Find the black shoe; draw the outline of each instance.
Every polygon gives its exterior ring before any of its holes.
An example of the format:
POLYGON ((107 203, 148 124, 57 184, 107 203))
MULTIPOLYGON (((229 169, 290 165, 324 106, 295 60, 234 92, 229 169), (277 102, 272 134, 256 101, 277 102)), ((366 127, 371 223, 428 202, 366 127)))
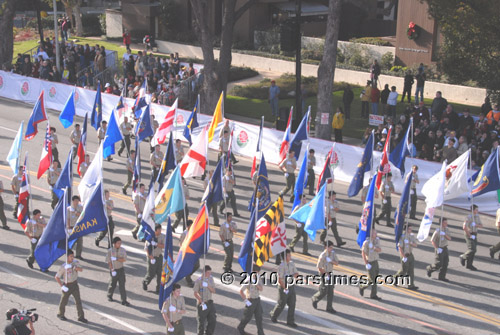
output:
POLYGON ((465 266, 465 259, 461 256, 459 256, 461 265, 464 266, 465 266))
POLYGON ((122 189, 122 193, 125 195, 127 195, 127 193, 126 189, 122 189))
POLYGON ((192 281, 187 281, 187 286, 191 288, 195 287, 194 286, 194 282, 191 280, 192 281))
POLYGON ((158 294, 160 293, 160 289, 158 286, 155 290, 155 293, 158 294))
POLYGON ((293 328, 297 328, 299 326, 294 322, 287 322, 286 324, 291 327, 293 328))
POLYGON ((311 254, 307 252, 303 252, 303 255, 309 256, 313 256, 311 254))
POLYGON ((291 201, 289 202, 293 204, 295 197, 293 196, 291 196, 289 200, 291 201))
POLYGON ((370 299, 377 300, 379 301, 383 299, 377 296, 372 296, 374 297, 370 297, 370 299))
POLYGON ((67 321, 67 318, 63 315, 57 315, 58 318, 63 321, 67 321))
POLYGON ((142 287, 145 292, 146 290, 147 292, 147 285, 144 281, 142 284, 142 287))
POLYGON ((118 156, 121 157, 121 152, 118 152, 118 156))
POLYGON ((109 302, 113 302, 114 301, 112 297, 108 296, 108 300, 109 302))
POLYGON ((409 291, 410 290, 414 290, 414 291, 418 290, 418 287, 413 285, 414 286, 408 286, 409 291))
POLYGON ((410 219, 417 220, 419 220, 414 216, 410 216, 410 219))
POLYGON ((360 287, 359 288, 359 292, 361 296, 364 296, 364 288, 360 287))
POLYGON ((316 301, 312 301, 312 305, 314 309, 317 309, 318 302, 316 301))
POLYGON ((224 214, 223 209, 220 209, 219 212, 220 214, 224 214))
POLYGON ((466 268, 472 271, 477 271, 477 268, 472 265, 468 266, 466 268))
POLYGON ((446 282, 450 282, 450 280, 446 278, 438 278, 438 280, 446 282))
POLYGON ((276 317, 271 316, 271 320, 273 323, 277 323, 278 322, 276 317))
POLYGON ((122 301, 122 305, 127 306, 125 307, 129 307, 131 304, 127 301, 122 301))
POLYGON ((289 245, 289 249, 293 252, 295 252, 294 247, 290 246, 289 245))
POLYGON ((394 225, 392 223, 388 223, 387 226, 387 227, 394 228, 394 225))
POLYGON ((27 264, 31 270, 32 269, 35 268, 33 267, 33 263, 32 263, 28 260, 26 260, 27 264))
POLYGON ((237 329, 240 335, 245 335, 246 333, 243 329, 238 326, 237 329))
POLYGON ((238 218, 242 216, 238 214, 240 213, 234 213, 233 215, 234 217, 238 217, 238 218))
POLYGON ((10 230, 10 227, 6 225, 4 225, 1 227, 5 230, 10 230))
POLYGON ((95 244, 98 248, 99 246, 99 240, 97 239, 95 239, 95 244))
POLYGON ((75 257, 75 258, 83 261, 85 259, 80 255, 78 256, 75 257))
POLYGON ((315 193, 313 192, 309 192, 310 197, 311 196, 315 196, 315 193))
POLYGON ((17 219, 17 215, 18 214, 14 213, 13 214, 14 219, 18 220, 17 219))
POLYGON ((88 320, 83 317, 79 318, 78 317, 78 321, 82 322, 83 323, 88 323, 88 320))
POLYGON ((136 241, 137 239, 137 233, 136 232, 132 232, 132 236, 136 241))
POLYGON ((233 165, 239 163, 238 159, 237 161, 236 159, 234 162, 233 160, 233 165))
POLYGON ((427 270, 427 275, 430 279, 432 272, 429 268, 425 269, 427 270))
POLYGON ((326 310, 328 313, 335 314, 337 313, 335 309, 331 308, 327 308, 326 310))
POLYGON ((491 248, 490 251, 490 256, 493 260, 494 259, 494 255, 495 253, 491 248))
POLYGON ((341 247, 347 243, 344 241, 342 242, 337 246, 340 247, 341 247))

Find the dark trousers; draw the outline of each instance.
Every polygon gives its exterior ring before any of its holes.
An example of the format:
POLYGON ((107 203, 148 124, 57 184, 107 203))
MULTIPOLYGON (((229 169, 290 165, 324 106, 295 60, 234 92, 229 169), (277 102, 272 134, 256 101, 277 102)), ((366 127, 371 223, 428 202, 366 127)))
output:
POLYGON ((405 262, 404 263, 402 257, 400 261, 401 263, 401 268, 396 274, 396 276, 405 276, 405 275, 409 276, 410 280, 410 285, 408 286, 414 286, 414 257, 412 254, 408 254, 407 256, 406 254, 407 261, 405 262))
POLYGON ((261 303, 260 298, 256 298, 254 299, 248 299, 252 306, 245 306, 243 313, 243 316, 237 328, 239 330, 243 331, 245 327, 249 322, 255 315, 255 320, 258 332, 258 335, 264 335, 263 327, 262 323, 263 317, 263 311, 261 303))
POLYGON ((53 191, 51 191, 51 208, 54 209, 57 204, 59 200, 59 199, 55 192, 53 191))
POLYGON ((126 147, 127 150, 127 158, 130 152, 130 146, 131 144, 130 135, 124 135, 124 140, 122 140, 120 148, 118 152, 118 155, 122 155, 121 154, 126 147))
POLYGON ((286 187, 281 191, 283 195, 285 195, 291 190, 292 197, 293 195, 295 183, 295 175, 294 173, 289 173, 287 178, 286 176, 286 187))
POLYGON ((417 200, 418 200, 416 192, 416 189, 411 189, 410 202, 411 200, 410 207, 410 218, 415 218, 416 214, 417 200))
POLYGON ((15 203, 13 213, 14 218, 18 219, 17 218, 17 214, 19 203, 19 196, 17 192, 15 195, 15 203))
POLYGON ((472 266, 472 265, 476 251, 477 251, 477 234, 472 234, 470 235, 475 235, 476 238, 474 239, 469 238, 466 234, 465 236, 467 247, 467 251, 463 254, 460 257, 466 260, 467 264, 466 263, 467 267, 472 266))
MULTIPOLYGON (((496 243, 498 244, 492 246, 491 248, 490 246, 490 251, 494 254, 499 251, 500 251, 500 242, 496 243)), ((497 230, 499 235, 500 235, 500 226, 497 226, 497 230)))
POLYGON ((367 101, 362 101, 361 104, 361 117, 364 118, 368 118, 369 114, 369 102, 367 101))
POLYGON ((287 323, 294 323, 294 317, 296 302, 296 297, 295 286, 289 286, 288 288, 289 292, 286 295, 283 288, 279 287, 278 294, 278 299, 277 303, 271 312, 271 318, 278 318, 281 313, 286 305, 288 305, 287 319, 287 323))
POLYGON ((156 289, 159 290, 161 282, 161 278, 163 263, 163 256, 160 254, 159 256, 155 257, 155 264, 151 264, 151 261, 148 257, 148 262, 147 273, 143 281, 147 286, 155 277, 156 275, 156 289))
MULTIPOLYGON (((325 280, 324 275, 321 280, 321 284, 320 284, 318 292, 312 297, 313 302, 318 302, 322 300, 326 295, 327 298, 327 309, 332 309, 333 300, 334 294, 334 289, 333 280, 331 285, 325 280)), ((330 276, 332 275, 331 273, 330 276)))
POLYGON ((404 86, 403 93, 402 92, 401 102, 403 102, 405 97, 406 95, 408 103, 411 103, 411 92, 412 86, 404 86))
POLYGON ((236 199, 235 195, 234 190, 229 191, 231 192, 227 192, 227 196, 221 205, 220 210, 221 214, 223 212, 226 206, 226 203, 230 203, 234 215, 238 215, 238 212, 236 204, 236 199))
POLYGON ((371 293, 370 297, 373 298, 377 296, 377 286, 376 277, 378 276, 379 272, 379 268, 378 261, 373 261, 368 263, 372 266, 371 267, 369 271, 368 269, 368 282, 367 284, 363 284, 358 287, 363 290, 365 289, 369 286, 371 286, 371 293))
POLYGON ((341 143, 343 142, 342 133, 342 129, 334 129, 335 142, 341 143))
POLYGON ((445 245, 445 247, 442 247, 442 251, 439 255, 435 250, 435 260, 434 264, 428 266, 427 269, 430 273, 434 272, 439 270, 439 274, 438 278, 441 279, 445 279, 449 262, 449 258, 448 249, 445 245))
POLYGON ((197 318, 198 330, 197 335, 213 335, 216 325, 216 312, 215 307, 212 300, 207 300, 209 301, 205 302, 207 309, 203 311, 200 303, 197 307, 197 318), (205 328, 205 323, 207 324, 205 328))
POLYGON ((133 172, 132 172, 128 170, 127 171, 127 180, 126 185, 125 183, 122 189, 125 193, 130 185, 131 185, 133 177, 133 172))
POLYGON ((217 210, 218 205, 217 203, 213 203, 210 209, 213 218, 213 222, 215 226, 220 226, 219 221, 217 210))
POLYGON ((73 246, 75 249, 75 257, 77 258, 81 257, 82 252, 83 248, 83 236, 77 239, 75 244, 73 246))
MULTIPOLYGON (((108 219, 109 231, 110 235, 108 241, 108 245, 111 245, 111 241, 113 240, 114 226, 115 228, 114 222, 112 216, 109 216, 108 219)), ((101 231, 97 237, 96 236, 96 241, 99 242, 107 235, 108 231, 108 229, 104 229, 106 230, 101 231)))
POLYGON ((30 243, 30 253, 27 259, 28 262, 32 264, 35 262, 34 252, 39 240, 39 236, 36 243, 31 243, 31 240, 30 243))
POLYGON ((3 199, 0 195, 0 220, 3 226, 6 227, 7 225, 7 219, 5 215, 4 208, 4 204, 3 199))
POLYGON ((65 312, 65 308, 68 302, 70 296, 73 295, 75 302, 75 303, 77 310, 78 318, 84 318, 84 314, 81 300, 80 295, 79 287, 77 281, 73 281, 75 282, 64 284, 68 288, 68 292, 62 292, 62 294, 59 305, 59 310, 58 315, 60 316, 64 316, 65 312))
POLYGON ((307 184, 309 188, 309 195, 315 195, 314 191, 315 185, 315 174, 313 169, 308 169, 308 177, 307 184))
POLYGON ((332 221, 332 225, 324 230, 323 231, 320 236, 320 240, 321 242, 325 242, 327 236, 327 232, 328 228, 330 228, 333 234, 336 241, 338 247, 339 246, 340 247, 343 241, 338 232, 336 218, 333 218, 332 221))
POLYGON ((304 224, 300 223, 300 228, 297 224, 295 229, 296 233, 294 237, 289 245, 290 248, 293 248, 296 244, 302 237, 303 241, 303 253, 307 253, 308 251, 308 235, 304 230, 304 224))
POLYGON ((126 301, 126 297, 125 282, 126 280, 125 275, 124 268, 119 268, 121 269, 115 269, 116 273, 116 276, 111 276, 109 281, 108 290, 107 294, 108 298, 112 298, 115 289, 118 283, 119 287, 119 290, 122 303, 126 301))
POLYGON ((344 103, 344 110, 345 118, 348 120, 350 120, 350 112, 351 104, 348 104, 344 103))
POLYGON ((384 218, 385 216, 386 220, 386 223, 388 226, 391 225, 391 211, 392 209, 391 198, 389 197, 384 199, 388 201, 384 204, 383 202, 381 212, 376 218, 376 221, 378 221, 384 218))
POLYGON ((186 281, 191 287, 195 284, 194 283, 191 277, 200 267, 200 263, 199 258, 196 263, 194 265, 193 270, 190 274, 186 276, 186 281))
POLYGON ((230 271, 232 268, 232 264, 234 253, 234 248, 233 241, 231 240, 224 241, 227 242, 229 242, 229 246, 224 246, 224 242, 223 243, 224 250, 225 254, 224 261, 224 266, 223 264, 224 271, 230 271))
POLYGON ((52 151, 53 161, 55 161, 59 162, 59 158, 58 149, 56 148, 52 148, 52 151))
POLYGON ((175 212, 175 216, 176 218, 172 226, 172 229, 175 230, 178 226, 182 219, 183 223, 183 227, 186 227, 185 216, 187 219, 189 215, 189 211, 187 203, 186 202, 185 208, 186 209, 175 212))

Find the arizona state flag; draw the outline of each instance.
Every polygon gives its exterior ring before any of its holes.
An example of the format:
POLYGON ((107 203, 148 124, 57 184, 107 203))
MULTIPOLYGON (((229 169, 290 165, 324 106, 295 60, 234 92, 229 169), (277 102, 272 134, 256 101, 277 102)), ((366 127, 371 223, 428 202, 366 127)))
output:
POLYGON ((276 230, 280 222, 284 220, 283 214, 284 212, 283 197, 279 197, 266 213, 257 223, 254 246, 255 260, 255 264, 260 267, 270 258, 274 256, 271 250, 271 240, 273 231, 276 230))

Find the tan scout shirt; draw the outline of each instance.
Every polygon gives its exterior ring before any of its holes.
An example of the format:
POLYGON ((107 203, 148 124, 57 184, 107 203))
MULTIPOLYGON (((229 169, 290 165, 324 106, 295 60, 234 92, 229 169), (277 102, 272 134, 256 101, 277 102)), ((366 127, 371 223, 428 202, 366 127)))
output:
POLYGON ((31 219, 27 221, 25 228, 25 232, 29 233, 32 237, 36 238, 40 238, 46 225, 44 218, 41 218, 38 220, 31 219))
POLYGON ((246 299, 256 299, 260 297, 260 292, 258 288, 263 286, 262 285, 260 281, 260 279, 257 275, 257 283, 253 284, 246 284, 242 285, 242 288, 245 293, 246 299))
POLYGON ((290 173, 294 173, 296 168, 297 164, 296 160, 294 156, 293 156, 286 158, 281 165, 285 167, 285 171, 290 174, 290 173))
POLYGON ((466 219, 465 223, 471 233, 473 233, 477 234, 478 228, 476 227, 482 223, 478 214, 474 215, 474 219, 472 215, 473 214, 469 214, 466 219))
POLYGON ((316 164, 316 159, 314 155, 309 154, 308 157, 308 164, 307 168, 308 170, 313 169, 313 168, 316 164))
POLYGON ((183 296, 181 295, 177 298, 176 298, 172 295, 166 299, 163 305, 162 309, 162 313, 167 313, 169 319, 171 323, 177 322, 178 321, 182 319, 182 315, 180 312, 184 310, 185 310, 185 301, 183 296), (174 306, 175 307, 175 311, 174 312, 170 311, 170 306, 174 306))
POLYGON ((70 140, 71 140, 73 144, 78 145, 80 141, 81 135, 81 130, 76 131, 76 129, 72 129, 74 130, 70 133, 70 140))
POLYGON ((434 232, 431 238, 431 241, 435 243, 438 247, 443 248, 448 246, 448 241, 446 238, 446 236, 450 237, 449 233, 449 229, 447 227, 442 230, 438 227, 434 232))
POLYGON ((81 267, 79 262, 78 260, 74 260, 71 264, 73 266, 69 269, 65 269, 66 262, 62 264, 57 273, 57 276, 62 279, 64 283, 71 283, 76 281, 78 277, 78 272, 74 269, 77 267, 81 267))
POLYGON ((152 153, 151 152, 150 161, 151 165, 156 168, 160 168, 163 158, 164 154, 161 150, 158 152, 157 153, 156 150, 152 153))
POLYGON ((56 170, 51 167, 52 168, 49 168, 47 175, 47 180, 49 184, 49 185, 53 187, 57 181, 58 177, 59 178, 61 171, 60 167, 56 170))
POLYGON ((336 209, 337 211, 339 207, 337 199, 332 202, 331 200, 328 200, 328 207, 330 220, 335 218, 336 216, 336 209))
POLYGON ((219 234, 222 240, 222 241, 226 241, 234 239, 233 238, 233 232, 230 230, 232 229, 236 230, 238 228, 237 227, 234 221, 230 221, 232 222, 228 224, 227 222, 223 223, 220 228, 219 234))
POLYGON ((52 149, 57 149, 58 139, 57 133, 56 135, 55 133, 51 135, 50 134, 49 138, 51 141, 51 145, 52 149))
POLYGON ((110 200, 105 200, 106 206, 106 212, 108 216, 108 217, 112 215, 112 211, 114 208, 114 204, 113 200, 109 199, 110 200))
POLYGON ((278 270, 278 274, 279 278, 286 282, 286 276, 292 276, 297 273, 298 273, 297 269, 293 261, 291 261, 288 263, 285 261, 279 265, 278 270))
POLYGON ((368 256, 368 262, 378 261, 379 257, 379 252, 375 251, 375 248, 380 248, 380 241, 378 237, 377 237, 374 242, 369 241, 371 240, 366 240, 363 245, 363 250, 368 256))
POLYGON ((99 127, 97 131, 97 135, 98 137, 99 143, 104 140, 105 136, 106 130, 101 127, 99 127))
POLYGON ((136 193, 134 200, 134 204, 139 208, 139 212, 136 214, 142 214, 143 211, 145 206, 146 199, 146 195, 142 193, 136 193))
POLYGON ((120 125, 121 131, 124 137, 125 136, 130 135, 130 131, 132 130, 132 125, 128 122, 124 122, 120 125))
POLYGON ((83 206, 80 204, 76 207, 78 208, 74 208, 72 205, 67 207, 67 215, 69 223, 69 228, 73 228, 73 227, 77 222, 77 221, 81 214, 83 210, 83 206))
POLYGON ((19 175, 14 175, 11 180, 11 187, 12 185, 15 191, 15 194, 18 194, 20 189, 20 184, 22 180, 22 175, 21 175, 17 174, 19 175))
POLYGON ((231 176, 224 175, 223 180, 223 187, 225 191, 225 193, 228 193, 232 191, 233 190, 234 182, 234 178, 235 177, 231 176))
POLYGON ((126 262, 127 256, 125 249, 121 247, 117 249, 113 247, 108 250, 108 251, 105 259, 106 263, 112 263, 112 268, 116 270, 123 268, 123 264, 125 260, 126 262), (116 257, 117 260, 112 261, 110 257, 116 257), (122 261, 119 260, 122 259, 122 261))
POLYGON ((383 180, 380 190, 383 194, 383 199, 386 199, 391 198, 391 193, 394 192, 394 186, 392 182, 392 181, 383 180))
POLYGON ((212 300, 212 292, 208 289, 211 288, 215 289, 215 284, 212 276, 203 279, 203 276, 200 276, 195 282, 193 290, 199 293, 202 300, 203 301, 205 302, 209 300, 212 300), (207 283, 208 287, 203 287, 203 282, 207 283))
POLYGON ((134 161, 129 157, 126 162, 126 166, 127 170, 133 173, 134 169, 134 161))
POLYGON ((415 188, 416 190, 416 186, 417 182, 419 182, 418 174, 417 173, 413 173, 412 181, 410 187, 410 188, 414 190, 415 188))
POLYGON ((222 137, 220 140, 219 144, 219 148, 223 153, 227 153, 229 149, 229 142, 230 138, 229 136, 227 137, 222 137))
MULTIPOLYGON (((162 255, 163 248, 158 247, 165 242, 165 236, 163 233, 159 236, 157 237, 157 241, 158 241, 156 246, 152 246, 152 256, 154 257, 158 257, 161 255, 162 255)), ((145 244, 145 249, 148 250, 148 246, 150 242, 146 241, 145 244)))
POLYGON ((80 164, 80 172, 82 177, 84 176, 87 171, 89 166, 90 165, 85 162, 82 162, 81 166, 80 164))
POLYGON ((184 156, 184 151, 182 147, 180 147, 174 146, 174 150, 176 162, 179 163, 181 162, 184 156))
POLYGON ((338 259, 336 254, 334 250, 330 253, 329 254, 327 250, 324 250, 320 255, 318 259, 317 266, 319 268, 320 268, 324 269, 326 273, 329 273, 333 271, 333 268, 334 262, 338 262, 338 259))
POLYGON ((405 231, 401 236, 399 241, 398 243, 398 247, 402 250, 404 255, 411 254, 412 254, 413 246, 411 245, 412 243, 417 244, 417 240, 414 234, 407 234, 405 231))

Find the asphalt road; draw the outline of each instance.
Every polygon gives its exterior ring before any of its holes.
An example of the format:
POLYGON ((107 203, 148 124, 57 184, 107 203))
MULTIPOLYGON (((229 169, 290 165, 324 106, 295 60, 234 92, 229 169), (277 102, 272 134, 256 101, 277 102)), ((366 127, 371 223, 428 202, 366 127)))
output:
MULTIPOLYGON (((266 286, 263 292, 264 326, 266 334, 385 334, 389 333, 434 334, 500 334, 500 306, 497 301, 500 294, 500 261, 490 259, 488 247, 499 240, 492 217, 481 216, 485 228, 480 230, 478 250, 474 264, 480 271, 472 272, 460 266, 458 257, 466 248, 461 226, 467 212, 453 208, 445 207, 453 240, 450 244, 449 283, 438 281, 436 272, 431 279, 426 276, 425 267, 434 260, 433 247, 428 239, 415 250, 417 291, 391 286, 379 287, 380 302, 361 297, 356 286, 339 286, 335 288, 334 307, 338 312, 335 316, 325 312, 325 301, 320 302, 317 312, 311 306, 311 296, 318 290, 315 285, 297 287, 296 322, 300 328, 293 329, 286 326, 286 308, 276 325, 270 322, 269 314, 277 297, 277 287, 266 286)), ((76 309, 71 299, 66 311, 67 321, 60 321, 56 316, 61 292, 53 277, 62 262, 58 260, 47 274, 28 268, 25 259, 29 253, 29 241, 12 215, 14 198, 10 191, 10 181, 12 173, 5 160, 21 119, 27 121, 32 107, 0 98, 0 176, 6 189, 3 195, 10 231, 0 230, 0 310, 5 312, 9 308, 36 308, 40 318, 36 325, 37 334, 164 334, 167 330, 158 309, 158 299, 152 282, 147 293, 142 290, 141 282, 146 272, 146 264, 143 245, 131 237, 130 230, 135 225, 133 205, 129 197, 121 194, 121 188, 126 178, 125 159, 116 156, 112 162, 104 162, 105 187, 110 190, 116 207, 113 216, 116 225, 115 234, 121 237, 129 256, 126 265, 128 299, 133 306, 125 307, 118 302, 107 302, 106 291, 109 275, 105 262, 106 242, 101 242, 101 247, 95 247, 93 235, 84 237, 83 270, 78 279, 88 325, 77 322, 76 309)), ((212 226, 211 246, 205 262, 212 266, 217 285, 217 292, 214 297, 217 313, 216 334, 237 334, 236 327, 244 306, 238 293, 239 284, 225 285, 219 282, 222 271, 223 252, 217 229, 212 226)), ((366 272, 357 244, 354 228, 360 218, 361 205, 359 198, 349 199, 346 194, 347 184, 336 182, 334 186, 341 208, 338 218, 340 234, 348 244, 341 248, 335 248, 341 263, 334 270, 336 274, 360 275, 366 272)), ((49 188, 45 179, 36 180, 35 172, 38 166, 45 128, 43 123, 36 138, 29 142, 23 142, 23 151, 29 151, 33 198, 33 207, 41 209, 43 216, 47 218, 51 215, 49 188)), ((239 228, 235 240, 235 254, 236 258, 248 224, 249 214, 245 209, 252 190, 249 174, 251 161, 239 156, 239 162, 235 167, 237 178, 236 195, 241 218, 234 218, 239 228)), ((393 230, 383 226, 378 229, 382 244, 380 267, 383 275, 395 274, 400 265, 393 238, 393 230)), ((292 254, 300 274, 316 274, 316 259, 322 250, 317 239, 310 246, 311 257, 296 253, 292 254)), ((181 281, 183 294, 186 298, 187 312, 183 319, 187 333, 196 333, 196 309, 192 290, 181 281)), ((63 164, 70 147, 68 137, 71 129, 64 130, 57 118, 59 113, 49 111, 51 125, 58 127, 60 159, 63 164)), ((188 183, 191 195, 189 202, 190 216, 195 217, 202 194, 202 181, 190 179, 188 183)), ((273 201, 284 186, 284 178, 274 165, 268 165, 273 201)), ((143 178, 149 179, 149 158, 148 143, 142 143, 143 178)), ((94 129, 89 127, 87 150, 94 154, 97 149, 97 137, 94 129)), ((293 238, 295 231, 293 221, 286 219, 288 242, 293 238)), ((264 271, 277 271, 273 260, 264 266, 264 271)), ((256 334, 255 324, 252 320, 245 330, 251 334, 256 334)), ((174 239, 174 254, 177 254, 179 229, 174 239)), ((418 216, 423 215, 424 201, 419 201, 418 216)), ((216 152, 210 152, 211 166, 215 166, 216 152)), ((286 196, 285 213, 290 214, 290 204, 286 196)), ((294 249, 299 252, 303 250, 300 241, 294 249)), ((397 196, 392 199, 394 207, 399 200, 397 196)), ((233 269, 240 269, 235 258, 233 269)), ((118 289, 113 297, 119 301, 118 289)), ((74 183, 80 182, 76 175, 74 183)))

